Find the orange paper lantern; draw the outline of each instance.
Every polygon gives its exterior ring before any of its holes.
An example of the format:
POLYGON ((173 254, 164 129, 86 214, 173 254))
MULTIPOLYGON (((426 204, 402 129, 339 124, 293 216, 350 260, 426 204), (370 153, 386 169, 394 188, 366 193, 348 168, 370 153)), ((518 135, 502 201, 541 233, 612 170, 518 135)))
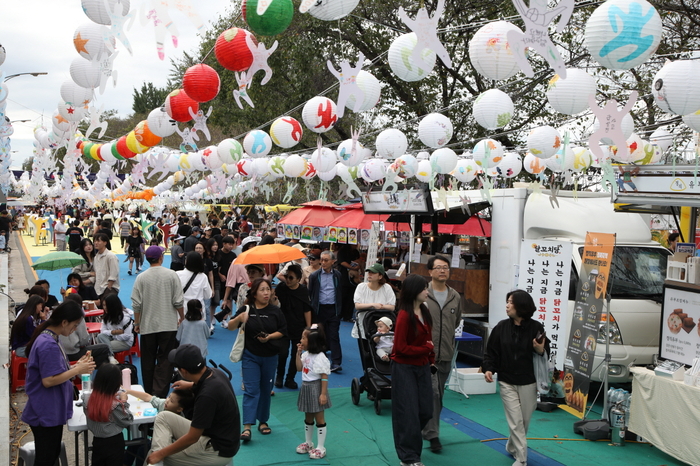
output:
POLYGON ((148 147, 153 147, 161 142, 162 138, 152 133, 149 128, 147 120, 143 120, 135 127, 134 131, 137 141, 142 145, 148 147))

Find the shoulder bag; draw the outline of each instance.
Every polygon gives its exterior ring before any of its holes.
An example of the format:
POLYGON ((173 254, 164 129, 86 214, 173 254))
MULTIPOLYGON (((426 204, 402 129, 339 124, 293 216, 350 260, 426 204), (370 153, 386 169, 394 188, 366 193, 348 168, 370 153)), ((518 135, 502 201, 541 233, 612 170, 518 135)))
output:
MULTIPOLYGON (((242 357, 245 346, 245 323, 240 326, 238 334, 236 339, 233 345, 230 353, 229 358, 231 362, 236 363, 240 361, 242 357)), ((249 312, 249 307, 247 306, 246 312, 249 312)))

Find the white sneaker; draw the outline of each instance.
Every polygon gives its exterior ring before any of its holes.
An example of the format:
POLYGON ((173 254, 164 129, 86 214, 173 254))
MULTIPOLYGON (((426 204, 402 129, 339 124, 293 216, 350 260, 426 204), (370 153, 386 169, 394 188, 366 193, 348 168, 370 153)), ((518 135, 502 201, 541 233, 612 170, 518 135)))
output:
POLYGON ((512 466, 527 466, 527 462, 525 461, 520 461, 516 460, 513 464, 512 466))
POLYGON ((309 450, 309 455, 310 459, 321 459, 325 457, 326 455, 326 449, 324 448, 317 448, 310 451, 309 450))
POLYGON ((296 447, 296 452, 299 454, 305 454, 310 452, 314 447, 313 443, 307 443, 305 442, 296 447))
POLYGON ((228 321, 222 321, 221 323, 221 327, 225 329, 228 329, 228 321))
POLYGON ((109 362, 114 365, 118 365, 120 364, 118 360, 116 360, 113 356, 109 356, 109 362))

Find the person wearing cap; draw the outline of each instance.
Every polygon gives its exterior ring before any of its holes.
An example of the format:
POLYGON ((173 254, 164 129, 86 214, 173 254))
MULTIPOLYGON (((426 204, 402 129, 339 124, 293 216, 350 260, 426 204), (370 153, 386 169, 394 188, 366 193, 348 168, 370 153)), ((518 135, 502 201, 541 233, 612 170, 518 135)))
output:
POLYGON ((109 241, 109 237, 103 233, 97 233, 94 237, 94 242, 95 254, 93 262, 93 267, 95 272, 94 287, 98 296, 102 296, 106 291, 119 290, 120 286, 119 273, 119 261, 116 255, 107 248, 109 241))
POLYGON ((167 465, 218 466, 229 465, 239 448, 240 416, 235 394, 228 378, 221 370, 207 367, 199 349, 195 345, 185 344, 169 352, 167 358, 170 364, 178 369, 183 380, 173 383, 173 389, 191 389, 195 395, 193 412, 191 421, 178 414, 168 411, 159 412, 155 420, 151 447, 146 463, 167 465))
POLYGON ((197 226, 193 226, 191 230, 190 235, 185 238, 183 248, 185 253, 189 252, 194 251, 195 246, 200 242, 200 238, 202 234, 201 228, 197 226))
POLYGON ((311 253, 307 256, 307 258, 309 265, 302 268, 302 278, 300 283, 303 285, 308 286, 308 280, 311 274, 321 268, 320 257, 320 251, 318 255, 311 253))
POLYGON ((171 260, 170 269, 174 271, 184 270, 184 263, 185 255, 184 250, 182 246, 182 242, 185 238, 182 236, 177 236, 172 240, 171 249, 171 260))
POLYGON ((427 266, 431 278, 428 297, 425 303, 431 315, 433 324, 432 331, 435 356, 435 366, 437 370, 432 376, 433 400, 434 413, 432 418, 422 431, 423 438, 429 441, 431 451, 436 452, 442 450, 439 434, 440 417, 443 404, 445 385, 450 374, 453 355, 456 350, 455 339, 455 332, 462 320, 462 298, 458 292, 447 285, 450 275, 450 259, 437 255, 429 259, 427 266))
POLYGON ((335 257, 331 251, 322 251, 321 256, 321 268, 310 275, 308 288, 314 314, 314 321, 323 325, 326 331, 326 335, 331 353, 331 372, 342 371, 342 351, 339 332, 342 307, 343 290, 341 283, 342 277, 340 272, 333 268, 335 257))
POLYGON ((357 313, 356 317, 357 325, 353 326, 352 332, 352 336, 356 338, 361 337, 358 330, 363 324, 364 311, 371 309, 394 311, 396 302, 396 296, 392 288, 387 282, 385 275, 385 269, 381 264, 375 263, 365 269, 369 281, 359 284, 355 290, 353 299, 357 313))
POLYGON ((162 266, 164 258, 164 248, 157 246, 151 246, 146 249, 145 256, 150 266, 146 271, 138 275, 133 286, 131 298, 134 315, 134 331, 141 334, 140 340, 141 352, 141 368, 144 391, 162 398, 167 396, 173 369, 167 358, 170 351, 178 346, 176 337, 178 324, 184 317, 183 300, 183 288, 177 273, 162 266))

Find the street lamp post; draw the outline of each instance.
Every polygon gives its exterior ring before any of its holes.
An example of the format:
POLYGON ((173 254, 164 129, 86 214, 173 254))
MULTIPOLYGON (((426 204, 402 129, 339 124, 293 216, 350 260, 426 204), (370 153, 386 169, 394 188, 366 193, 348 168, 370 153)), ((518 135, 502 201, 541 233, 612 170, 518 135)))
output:
POLYGON ((36 77, 42 75, 46 75, 49 73, 47 72, 23 72, 25 73, 20 73, 9 75, 5 78, 3 82, 5 82, 11 79, 19 76, 30 75, 36 77))

